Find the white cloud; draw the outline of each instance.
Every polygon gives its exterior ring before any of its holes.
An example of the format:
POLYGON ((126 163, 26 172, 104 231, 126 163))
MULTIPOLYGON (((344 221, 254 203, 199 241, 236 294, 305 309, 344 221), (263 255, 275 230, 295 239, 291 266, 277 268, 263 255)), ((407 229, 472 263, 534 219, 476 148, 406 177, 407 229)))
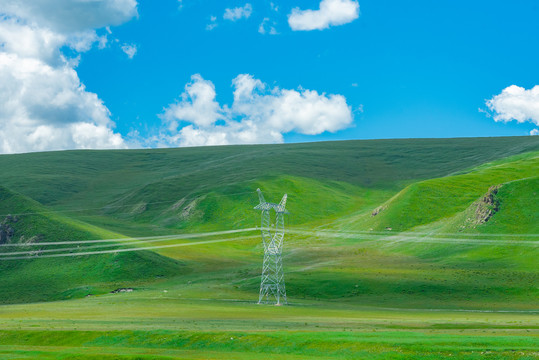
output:
POLYGON ((90 50, 94 43, 103 41, 100 39, 102 38, 97 36, 96 30, 89 30, 81 32, 75 33, 68 38, 67 45, 73 49, 78 52, 85 52, 90 50))
POLYGON ((301 31, 319 30, 326 29, 332 26, 340 25, 348 23, 358 18, 359 14, 359 5, 357 1, 353 0, 322 0, 320 4, 319 10, 301 10, 298 8, 294 8, 288 18, 289 24, 292 30, 301 31))
POLYGON ((76 1, 70 0, 0 0, 0 8, 4 14, 10 14, 22 19, 26 19, 39 27, 48 28, 57 33, 69 34, 109 26, 119 25, 138 15, 137 4, 137 0, 80 0, 76 1))
POLYGON ((266 17, 259 26, 258 31, 259 33, 264 34, 277 35, 278 33, 275 27, 276 23, 274 21, 270 21, 270 19, 266 17))
POLYGON ((109 40, 107 35, 103 35, 103 36, 98 37, 98 47, 99 49, 103 49, 107 47, 109 40))
POLYGON ((58 64, 62 62, 60 48, 65 45, 80 53, 85 52, 91 49, 93 45, 97 43, 100 48, 104 48, 108 40, 106 35, 98 36, 95 30, 91 29, 69 33, 61 33, 53 31, 45 27, 39 27, 36 23, 12 16, 0 16, 0 43, 1 47, 0 51, 14 53, 20 56, 38 58, 52 64, 58 64))
POLYGON ((218 26, 217 21, 217 17, 215 16, 211 16, 210 19, 210 23, 206 25, 206 30, 210 31, 214 29, 214 28, 218 26))
POLYGON ((217 104, 215 88, 212 82, 204 79, 199 74, 193 75, 191 83, 187 84, 179 101, 166 107, 162 118, 167 126, 162 137, 168 145, 191 146, 266 143, 283 143, 283 134, 294 132, 310 135, 316 135, 325 132, 333 132, 349 127, 354 119, 343 95, 328 95, 312 90, 299 89, 297 90, 281 89, 277 87, 271 88, 261 81, 248 74, 240 74, 232 82, 234 90, 233 95, 234 100, 230 107, 217 104))
POLYGON ((137 52, 137 46, 134 44, 123 44, 121 47, 122 51, 131 59, 134 57, 137 52))
POLYGON ((246 3, 243 7, 237 7, 232 9, 228 8, 225 9, 225 14, 224 12, 223 18, 227 20, 236 21, 243 18, 249 18, 252 12, 252 7, 250 3, 246 3))
POLYGON ((530 135, 534 136, 539 135, 539 129, 533 129, 530 131, 530 135))
POLYGON ((75 69, 80 58, 80 53, 88 51, 92 46, 105 47, 108 40, 105 36, 98 36, 95 29, 111 25, 117 25, 137 15, 137 2, 133 0, 76 1, 62 0, 30 0, 26 1, 0 0, 0 96, 0 152, 5 153, 80 148, 122 148, 126 145, 121 135, 113 132, 114 124, 110 119, 110 112, 96 94, 87 91, 81 82, 75 69), (79 55, 69 59, 60 51, 66 45, 79 55))
POLYGON ((11 153, 76 148, 120 148, 125 147, 122 137, 112 131, 114 125, 110 119, 110 113, 96 94, 86 91, 75 70, 69 66, 53 67, 38 59, 22 58, 17 55, 0 52, 0 98, 2 102, 0 109, 0 153, 11 153))
POLYGON ((216 94, 213 82, 204 80, 198 73, 191 77, 191 83, 187 84, 179 102, 170 105, 166 110, 163 116, 170 124, 171 131, 178 126, 177 120, 186 121, 202 127, 210 126, 222 117, 220 105, 215 100, 216 94))
POLYGON ((491 99, 486 101, 486 104, 490 111, 494 113, 493 117, 495 121, 501 121, 506 122, 514 120, 520 123, 529 122, 539 125, 539 84, 528 90, 522 87, 512 85, 502 90, 500 94, 496 95, 491 99))
POLYGON ((58 63, 60 60, 60 53, 59 48, 68 41, 65 35, 56 33, 46 29, 41 29, 34 26, 28 25, 21 21, 14 18, 6 17, 0 17, 0 51, 8 53, 13 53, 23 57, 38 58, 49 63, 58 63))

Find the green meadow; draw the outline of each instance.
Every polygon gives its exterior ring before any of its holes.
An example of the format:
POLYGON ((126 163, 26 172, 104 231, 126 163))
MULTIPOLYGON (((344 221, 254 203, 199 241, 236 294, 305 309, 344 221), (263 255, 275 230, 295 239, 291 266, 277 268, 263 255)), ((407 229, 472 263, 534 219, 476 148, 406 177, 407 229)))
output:
POLYGON ((286 359, 440 359, 539 359, 539 137, 530 137, 377 140, 268 145, 113 151, 68 151, 0 156, 0 224, 11 231, 0 245, 0 359, 286 359), (252 209, 258 202, 256 188, 261 188, 268 201, 278 201, 285 192, 288 196, 284 261, 288 306, 257 305, 263 250, 258 230, 260 215, 252 209))

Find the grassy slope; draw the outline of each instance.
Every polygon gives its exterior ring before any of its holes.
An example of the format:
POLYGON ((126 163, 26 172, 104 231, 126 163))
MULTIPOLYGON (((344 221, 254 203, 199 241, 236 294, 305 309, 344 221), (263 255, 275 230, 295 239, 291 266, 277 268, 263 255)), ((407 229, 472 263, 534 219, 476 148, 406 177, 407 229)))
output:
MULTIPOLYGON (((251 191, 259 186, 264 189, 269 200, 277 201, 283 191, 290 194, 290 225, 326 226, 332 222, 339 229, 379 230, 389 226, 399 231, 434 224, 439 228, 456 218, 491 185, 531 176, 537 167, 537 153, 527 153, 474 168, 465 168, 478 159, 491 159, 500 154, 500 149, 515 153, 536 147, 539 142, 525 138, 503 138, 499 139, 456 139, 442 140, 445 150, 430 140, 412 141, 402 140, 285 145, 286 149, 270 146, 220 148, 231 166, 242 166, 242 172, 218 172, 224 161, 215 160, 222 154, 208 149, 185 149, 190 156, 178 156, 179 150, 119 152, 70 152, 18 155, 26 159, 26 174, 34 183, 40 180, 35 173, 48 156, 56 161, 47 165, 63 175, 63 181, 88 184, 89 190, 68 194, 69 187, 50 187, 49 196, 60 189, 66 193, 57 195, 64 199, 100 198, 104 193, 117 190, 117 181, 125 179, 123 194, 98 216, 86 217, 102 227, 123 228, 130 234, 151 234, 169 231, 242 228, 257 225, 259 216, 251 210, 256 201, 251 191), (268 151, 272 157, 282 157, 284 168, 297 175, 269 175, 250 180, 248 175, 255 176, 254 164, 262 164, 268 151), (388 208, 375 217, 370 216, 371 210, 390 197, 404 180, 413 176, 426 176, 429 172, 456 175, 414 182, 390 200, 388 208), (376 156, 381 163, 369 160, 359 172, 351 160, 354 153, 374 154, 376 150, 385 150, 376 156), (159 178, 158 174, 183 172, 182 167, 164 166, 165 159, 182 162, 188 170, 185 174, 159 178), (169 194, 186 193, 182 176, 195 177, 187 184, 193 189, 183 200, 169 194), (324 158, 322 150, 330 145, 345 155, 340 157, 324 158), (379 177, 369 186, 365 175, 371 172, 379 177), (125 191, 130 185, 145 180, 148 184, 125 191), (130 171, 132 176, 118 178, 111 175, 130 171), (187 217, 182 213, 194 201, 195 205, 187 217), (114 184, 108 187, 95 187, 106 180, 114 184), (225 185, 221 179, 229 176, 235 179, 225 185), (310 175, 324 173, 316 178, 302 177, 309 171, 310 175), (217 171, 213 177, 200 176, 210 171, 217 171), (389 160, 400 153, 400 161, 389 160), (75 169, 67 173, 66 163, 75 169), (195 166, 196 158, 205 166, 195 166), (480 150, 471 151, 477 142, 480 150), (390 173, 397 179, 390 183, 390 173)), ((291 264, 288 277, 290 296, 311 299, 342 300, 361 303, 426 307, 430 306, 503 307, 503 301, 513 298, 512 306, 529 308, 536 293, 530 282, 534 282, 533 261, 536 251, 500 250, 496 256, 484 254, 485 246, 416 245, 382 246, 361 239, 323 238, 297 235, 289 237, 287 261, 291 264), (511 295, 503 294, 503 288, 509 286, 514 289, 511 295), (491 273, 501 266, 500 276, 493 279, 491 273), (489 266, 476 261, 482 257, 490 259, 489 266), (523 277, 515 268, 533 272, 523 277)), ((260 247, 256 239, 248 242, 157 250, 161 254, 182 262, 190 280, 199 285, 193 296, 206 296, 250 298, 257 290, 260 247)), ((164 271, 157 266, 149 273, 129 270, 125 280, 132 283, 139 276, 150 278, 164 271)), ((98 263, 92 273, 106 283, 111 281, 98 263)), ((28 266, 28 271, 20 273, 27 277, 33 270, 50 276, 55 271, 28 266)), ((74 276, 67 289, 74 288, 81 277, 74 276)), ((531 208, 528 222, 535 223, 536 212, 531 208)), ((52 286, 46 298, 51 299, 58 289, 52 286)), ((12 205, 4 202, 7 212, 13 212, 12 205)), ((134 255, 128 253, 120 256, 132 260, 134 255)), ((45 172, 40 179, 53 176, 45 172)), ((81 266, 81 275, 88 270, 81 266)))
MULTIPOLYGON (((367 291, 385 286, 384 292, 396 292, 400 289, 411 294, 420 305, 422 293, 433 303, 445 298, 449 303, 462 305, 466 303, 481 307, 481 301, 491 306, 505 302, 513 306, 520 302, 527 302, 534 307, 533 299, 539 297, 537 263, 539 248, 536 244, 539 224, 539 210, 534 194, 539 188, 537 173, 539 166, 539 153, 531 152, 480 166, 458 175, 423 181, 410 185, 384 204, 386 208, 373 218, 370 211, 363 211, 337 222, 339 228, 373 231, 392 228, 377 240, 364 242, 364 247, 369 244, 386 254, 409 256, 416 263, 409 267, 397 266, 402 270, 409 270, 393 277, 386 272, 370 281, 390 280, 384 285, 372 287, 367 291), (491 185, 503 184, 497 195, 500 204, 499 211, 486 223, 479 225, 471 225, 478 201, 491 185), (403 236, 398 234, 402 230, 410 231, 403 236), (488 241, 482 245, 482 238, 488 241)), ((354 278, 354 268, 352 264, 344 273, 351 283, 354 278)), ((392 294, 397 298, 402 298, 402 294, 392 294)), ((412 300, 401 299, 401 304, 412 300)))
POLYGON ((439 231, 450 232, 463 231, 488 235, 493 234, 511 234, 513 238, 527 238, 517 236, 520 234, 539 234, 539 206, 537 206, 537 198, 539 187, 539 176, 531 176, 520 179, 512 180, 503 183, 496 196, 499 203, 499 211, 486 223, 479 226, 475 226, 469 223, 469 219, 474 217, 475 203, 466 210, 460 213, 449 221, 445 221, 443 227, 439 231))
MULTIPOLYGON (((381 206, 385 208, 377 215, 372 217, 370 213, 364 213, 342 222, 349 222, 349 227, 378 231, 390 228, 394 231, 404 231, 423 225, 451 217, 458 213, 463 211, 486 192, 490 186, 503 184, 517 180, 529 178, 537 175, 537 169, 539 169, 539 152, 531 152, 523 155, 507 158, 502 161, 486 164, 462 174, 416 182, 408 186, 381 206)), ((522 199, 522 205, 528 208, 536 209, 533 199, 533 190, 531 194, 521 193, 515 194, 515 199, 522 199)), ((510 220, 514 225, 512 233, 526 232, 532 229, 520 223, 520 218, 515 218, 510 220)), ((513 210, 512 215, 516 215, 513 210)))
MULTIPOLYGON (((429 308, 436 307, 491 309, 535 309, 538 293, 535 260, 539 255, 536 247, 531 247, 525 244, 506 245, 507 238, 500 238, 500 246, 451 242, 447 244, 423 243, 423 235, 418 235, 412 244, 399 238, 392 239, 393 232, 377 236, 357 234, 349 238, 336 236, 289 234, 286 241, 287 290, 291 298, 401 307, 429 308)), ((463 189, 472 192, 472 196, 461 198, 455 196, 439 205, 446 211, 429 210, 425 216, 432 216, 427 225, 411 214, 398 212, 393 215, 391 207, 377 215, 382 219, 390 215, 408 224, 433 233, 450 231, 443 226, 456 222, 460 227, 463 222, 457 219, 493 183, 511 181, 518 188, 503 187, 499 195, 502 199, 501 210, 486 224, 467 231, 480 234, 483 228, 496 228, 495 223, 509 223, 525 232, 533 232, 539 216, 534 202, 525 202, 524 193, 537 185, 530 179, 512 181, 533 174, 537 166, 536 154, 529 153, 524 155, 472 169, 463 174, 423 181, 409 186, 429 189, 414 192, 415 196, 406 196, 407 205, 418 209, 434 207, 437 201, 427 194, 447 192, 451 195, 463 189), (515 221, 515 209, 526 215, 521 223, 515 221)), ((261 250, 258 238, 239 242, 159 250, 161 254, 184 261, 193 272, 181 280, 168 283, 169 288, 195 298, 248 299, 255 297, 258 289, 261 250)), ((340 192, 338 185, 328 189, 317 182, 294 177, 267 179, 251 185, 265 184, 271 193, 283 188, 294 190, 292 185, 297 184, 305 191, 300 204, 291 201, 291 209, 308 213, 316 211, 318 202, 336 203, 340 199, 370 210, 379 204, 374 201, 365 202, 363 197, 347 199, 348 188, 340 192)), ((240 196, 232 199, 224 197, 212 211, 218 211, 225 219, 230 210, 235 217, 242 219, 241 211, 249 212, 248 199, 240 196)), ((365 230, 373 224, 361 224, 359 220, 375 221, 368 211, 361 210, 360 214, 336 222, 339 228, 365 230)), ((313 225, 329 226, 320 220, 313 225)), ((243 189, 229 189, 230 193, 243 189)), ((453 237, 467 238, 458 234, 453 237)), ((232 222, 228 226, 239 225, 232 222)), ((219 224, 226 226, 226 221, 219 224)))
MULTIPOLYGON (((21 260, 10 260, 0 261, 0 270, 2 277, 0 284, 0 303, 30 302, 78 297, 114 290, 127 282, 142 284, 155 280, 157 276, 168 277, 182 271, 180 263, 150 252, 137 252, 74 257, 21 260)), ((119 235, 76 220, 70 219, 50 211, 36 202, 0 186, 0 214, 16 214, 18 220, 10 225, 16 230, 10 243, 16 243, 64 241, 110 238, 119 238, 119 235)), ((17 251, 33 251, 43 249, 61 248, 62 246, 23 246, 17 247, 0 247, 2 254, 17 251)), ((79 251, 85 250, 83 244, 79 251)))
POLYGON ((168 232, 160 226, 140 226, 140 221, 151 221, 157 212, 162 212, 179 200, 203 195, 226 185, 232 189, 236 186, 242 187, 267 178, 289 176, 317 181, 323 186, 334 180, 367 189, 395 192, 413 181, 443 176, 502 157, 539 149, 539 141, 533 137, 506 137, 508 138, 383 140, 353 141, 299 144, 214 147, 179 149, 114 151, 74 151, 0 156, 0 183, 55 209, 75 209, 71 216, 79 216, 86 221, 131 235, 147 235, 150 228, 152 232, 168 232), (147 208, 155 212, 152 216, 130 219, 129 214, 137 211, 137 204, 158 202, 147 208), (98 208, 84 212, 78 211, 82 208, 98 208))
MULTIPOLYGON (((164 281, 139 283, 133 294, 99 296, 70 302, 0 307, 0 318, 6 330, 0 334, 6 347, 0 349, 3 357, 23 356, 101 358, 107 353, 113 358, 154 358, 156 353, 164 356, 192 358, 253 358, 268 352, 279 358, 335 357, 340 358, 437 358, 449 356, 478 360, 486 350, 491 358, 533 358, 537 340, 526 331, 536 328, 537 273, 533 259, 537 257, 536 248, 430 244, 404 244, 382 235, 374 238, 357 235, 350 237, 291 234, 286 239, 285 261, 288 296, 295 305, 280 310, 248 304, 184 299, 230 299, 251 301, 257 297, 261 255, 259 239, 159 250, 160 254, 182 261, 185 271, 164 281), (497 313, 387 312, 361 309, 366 305, 398 308, 520 310, 505 317, 497 313), (30 331, 35 326, 68 330, 49 342, 50 331, 30 331), (349 309, 338 314, 332 312, 343 305, 349 309), (74 328, 95 331, 69 333, 74 328), (471 338, 483 334, 481 342, 471 338), (399 329, 398 335, 386 330, 399 329), (383 332, 371 335, 373 329, 383 332)), ((457 232, 465 220, 470 206, 492 183, 509 182, 500 191, 501 209, 488 223, 465 232, 490 235, 506 232, 536 232, 537 209, 522 196, 537 189, 535 153, 476 167, 482 163, 538 148, 539 139, 526 138, 377 141, 218 148, 115 152, 68 152, 0 157, 0 162, 10 168, 0 179, 56 209, 110 206, 104 210, 88 211, 77 217, 131 235, 204 228, 217 220, 220 228, 251 226, 253 195, 243 193, 262 186, 272 201, 285 190, 291 194, 292 225, 299 224, 357 230, 381 229, 396 223, 420 232, 457 232), (393 205, 429 209, 427 219, 388 208, 372 219, 369 212, 408 185, 393 205), (182 225, 170 205, 183 198, 200 199, 187 225, 182 225), (463 191, 470 196, 442 203, 443 212, 437 212, 429 194, 444 194, 463 191), (169 201, 155 207, 148 203, 157 201, 169 201), (110 205, 128 208, 119 211, 110 205), (12 166, 23 160, 23 167, 12 166), (523 217, 515 222, 515 213, 523 217)), ((39 272, 51 277, 59 270, 31 269, 19 281, 39 272)), ((141 275, 135 269, 132 280, 141 275)))
MULTIPOLYGON (((376 205, 370 205, 369 211, 361 210, 359 214, 335 222, 340 229, 370 230, 378 223, 378 229, 403 223, 402 231, 418 227, 420 231, 434 234, 460 231, 469 207, 493 184, 509 182, 499 193, 502 203, 500 211, 487 223, 472 229, 465 229, 467 234, 495 233, 508 228, 499 227, 504 224, 512 229, 512 237, 498 237, 500 246, 451 242, 441 244, 424 242, 423 235, 417 235, 412 243, 391 237, 393 231, 373 239, 359 234, 350 238, 289 235, 287 239, 287 288, 291 297, 297 298, 346 301, 361 304, 382 304, 386 306, 409 307, 528 308, 536 308, 535 299, 539 296, 536 284, 538 280, 535 260, 539 254, 537 247, 520 244, 509 246, 506 242, 515 238, 516 229, 524 233, 535 233, 539 217, 535 201, 529 201, 527 193, 537 186, 536 180, 527 178, 538 168, 537 152, 523 155, 471 169, 461 174, 414 183, 394 197, 389 207, 374 218, 369 213, 376 205), (460 196, 463 192, 470 196, 460 196), (415 211, 402 210, 410 208, 415 211)), ((190 286, 193 296, 205 297, 248 298, 257 292, 260 250, 255 239, 242 246, 223 244, 217 248, 212 246, 183 249, 166 249, 163 254, 177 259, 193 258, 194 276, 189 279, 198 286, 190 286), (220 257, 228 260, 220 263, 220 257), (213 264, 209 268, 201 264, 213 264), (233 277, 227 271, 235 272, 233 277)), ((309 200, 302 202, 300 210, 309 209, 309 200)), ((466 234, 452 236, 466 239, 466 234)), ((181 284, 177 289, 185 290, 181 284)))
POLYGON ((252 209, 258 202, 258 198, 252 189, 262 188, 268 201, 278 202, 284 193, 288 194, 290 215, 287 220, 289 225, 326 222, 331 221, 350 212, 359 207, 372 206, 388 198, 394 192, 386 190, 371 189, 335 181, 322 181, 315 179, 286 175, 265 177, 250 181, 239 181, 232 185, 217 185, 209 191, 197 191, 188 196, 172 201, 158 200, 159 204, 153 204, 153 199, 161 197, 166 198, 163 190, 167 186, 161 182, 153 183, 150 189, 129 196, 116 203, 127 205, 110 209, 108 215, 128 223, 157 225, 164 228, 197 230, 243 228, 258 225, 260 221, 259 214, 252 209), (126 207, 130 211, 123 211, 126 207))

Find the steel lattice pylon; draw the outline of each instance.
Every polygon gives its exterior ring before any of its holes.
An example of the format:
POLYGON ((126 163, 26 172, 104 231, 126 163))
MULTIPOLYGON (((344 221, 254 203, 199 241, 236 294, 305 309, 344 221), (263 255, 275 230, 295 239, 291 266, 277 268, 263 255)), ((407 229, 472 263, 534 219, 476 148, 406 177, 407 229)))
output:
POLYGON ((266 202, 260 189, 257 189, 260 202, 254 209, 261 210, 261 232, 264 249, 264 256, 260 289, 259 299, 258 303, 269 302, 271 298, 275 297, 277 305, 287 302, 283 268, 282 263, 282 250, 285 232, 284 225, 284 214, 288 213, 285 209, 287 197, 286 193, 278 204, 266 202), (272 209, 275 210, 275 228, 273 234, 271 230, 270 213, 272 209))

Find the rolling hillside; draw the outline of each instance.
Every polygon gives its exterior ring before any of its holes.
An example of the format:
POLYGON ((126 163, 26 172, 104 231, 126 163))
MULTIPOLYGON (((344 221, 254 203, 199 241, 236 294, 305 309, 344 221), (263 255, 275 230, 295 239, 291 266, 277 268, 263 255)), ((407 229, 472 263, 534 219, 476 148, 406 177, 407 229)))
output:
POLYGON ((278 359, 382 359, 453 358, 532 359, 537 357, 539 227, 539 137, 391 140, 330 142, 326 143, 119 151, 71 151, 0 156, 0 323, 0 358, 154 359, 190 358, 229 359, 273 358, 278 359), (289 307, 257 306, 262 250, 258 230, 259 214, 251 209, 258 203, 254 189, 261 188, 269 201, 278 201, 284 192, 289 195, 286 239, 283 258, 289 307))
MULTIPOLYGON (((4 235, 0 242, 0 271, 2 275, 0 303, 31 302, 79 297, 111 291, 119 287, 127 281, 133 284, 142 284, 177 275, 184 270, 181 263, 148 251, 87 256, 48 258, 40 258, 54 252, 58 249, 69 249, 69 254, 94 250, 95 244, 78 243, 83 240, 100 239, 116 239, 122 236, 89 224, 65 217, 49 210, 35 201, 0 186, 0 221, 4 235), (67 245, 49 245, 57 242, 66 242, 67 245), (5 260, 13 257, 21 257, 26 259, 5 260)), ((105 244, 108 250, 119 249, 118 245, 113 242, 105 244)))
MULTIPOLYGON (((508 138, 393 140, 331 142, 327 143, 120 151, 71 151, 0 156, 2 192, 0 212, 16 233, 9 242, 75 241, 251 228, 259 224, 258 214, 251 209, 258 202, 253 189, 262 188, 269 199, 289 193, 288 227, 293 230, 287 240, 288 290, 291 297, 370 304, 429 306, 501 306, 509 299, 513 306, 529 308, 537 294, 534 262, 538 248, 516 243, 515 248, 492 248, 479 243, 462 243, 465 234, 512 234, 507 240, 517 239, 515 234, 536 234, 539 215, 536 203, 529 195, 537 190, 539 137, 508 138), (474 217, 480 201, 492 185, 499 185, 496 212, 484 223, 474 217), (454 233, 455 242, 431 239, 444 233, 454 233), (311 232, 315 229, 330 231, 322 236, 311 232), (513 290, 509 295, 500 290, 510 286, 513 290), (16 224, 8 214, 18 214, 16 224)), ((14 251, 39 257, 0 262, 4 274, 2 302, 27 302, 83 296, 108 292, 121 287, 149 286, 154 280, 195 296, 249 299, 257 292, 261 244, 253 231, 235 240, 240 235, 225 235, 232 241, 214 245, 175 247, 179 239, 144 239, 130 244, 74 244, 72 252, 119 249, 157 246, 156 250, 45 258, 44 246, 3 247, 4 258, 14 251)))
MULTIPOLYGON (((516 181, 524 181, 532 184, 536 182, 539 166, 539 152, 531 152, 524 154, 506 158, 502 160, 484 164, 460 174, 415 182, 409 185, 386 202, 380 205, 376 214, 364 214, 358 218, 351 220, 351 225, 357 228, 379 231, 388 228, 398 232, 409 230, 415 227, 432 223, 440 220, 449 218, 463 211, 486 193, 493 186, 499 186, 501 193, 510 197, 506 186, 516 181)), ((526 192, 511 192, 515 201, 520 200, 524 209, 537 210, 533 186, 529 186, 526 192)), ((514 226, 514 231, 508 232, 515 234, 533 232, 531 219, 521 219, 516 212, 510 221, 514 226)), ((469 232, 471 226, 463 225, 459 228, 450 228, 451 232, 461 231, 469 232)))
MULTIPOLYGON (((340 205, 324 201, 328 208, 317 206, 318 218, 360 206, 353 201, 373 198, 364 204, 381 203, 413 182, 450 175, 501 158, 539 149, 539 140, 534 137, 504 137, 497 138, 423 139, 349 141, 295 144, 114 151, 71 151, 0 156, 0 184, 27 196, 55 210, 111 230, 133 236, 175 233, 174 229, 200 225, 201 219, 194 216, 194 223, 169 219, 175 205, 183 205, 181 210, 194 201, 198 203, 203 197, 210 208, 213 195, 223 195, 242 200, 241 209, 248 208, 257 199, 250 194, 258 186, 268 185, 267 191, 286 192, 301 201, 291 201, 291 207, 301 203, 308 207, 308 202, 319 196, 329 196, 332 191, 340 191, 339 199, 348 198, 348 206, 339 200, 340 205), (309 197, 303 195, 312 185, 318 187, 309 197), (298 181, 307 183, 294 185, 298 181)), ((294 224, 299 224, 307 220, 300 218, 303 208, 295 212, 294 224)), ((214 226, 214 218, 202 219, 205 226, 214 226)), ((223 197, 219 197, 219 203, 224 203, 223 197)))

